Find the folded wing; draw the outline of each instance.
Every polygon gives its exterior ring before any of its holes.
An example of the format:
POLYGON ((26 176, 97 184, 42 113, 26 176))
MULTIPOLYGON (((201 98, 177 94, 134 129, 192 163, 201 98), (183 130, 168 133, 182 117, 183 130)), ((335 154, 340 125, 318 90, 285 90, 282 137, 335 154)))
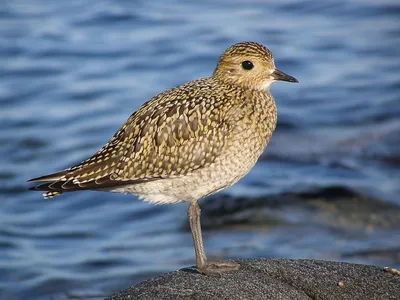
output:
POLYGON ((229 134, 229 123, 224 121, 224 104, 219 97, 211 97, 211 87, 206 86, 206 79, 199 79, 157 95, 140 107, 102 148, 90 158, 67 170, 29 180, 36 182, 46 182, 30 189, 48 191, 44 196, 48 198, 56 196, 63 192, 94 189, 102 189, 152 180, 182 176, 213 163, 220 154, 229 134))

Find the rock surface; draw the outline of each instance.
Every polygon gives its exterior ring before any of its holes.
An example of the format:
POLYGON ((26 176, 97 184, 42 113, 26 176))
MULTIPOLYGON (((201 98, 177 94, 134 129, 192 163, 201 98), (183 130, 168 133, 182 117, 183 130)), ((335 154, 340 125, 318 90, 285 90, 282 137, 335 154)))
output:
MULTIPOLYGON (((347 230, 353 229, 378 230, 398 229, 400 224, 400 206, 372 196, 364 191, 355 190, 341 185, 316 188, 311 188, 299 191, 291 191, 268 195, 263 195, 254 197, 248 196, 239 196, 219 195, 211 196, 205 201, 200 204, 202 211, 201 221, 203 230, 242 225, 258 227, 262 225, 276 225, 295 222, 299 223, 303 222, 347 230)), ((185 229, 189 232, 189 224, 184 222, 185 229)))
POLYGON ((380 267, 365 265, 315 260, 263 259, 235 260, 241 265, 241 269, 235 272, 227 273, 217 277, 210 277, 199 274, 192 268, 187 268, 159 276, 130 287, 124 291, 115 294, 107 299, 111 300, 134 299, 223 299, 231 300, 242 299, 279 299, 283 300, 302 299, 385 299, 400 299, 400 276, 386 271, 380 267))

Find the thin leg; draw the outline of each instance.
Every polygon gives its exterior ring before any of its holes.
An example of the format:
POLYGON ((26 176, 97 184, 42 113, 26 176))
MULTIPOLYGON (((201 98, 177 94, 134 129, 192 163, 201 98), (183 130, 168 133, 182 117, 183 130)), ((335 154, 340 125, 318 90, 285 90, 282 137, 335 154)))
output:
POLYGON ((202 238, 200 219, 201 210, 197 202, 191 202, 189 206, 188 213, 189 221, 193 240, 195 249, 196 261, 196 265, 197 269, 201 269, 205 266, 207 261, 204 249, 202 238))
POLYGON ((234 263, 230 262, 221 262, 207 263, 207 259, 205 253, 202 238, 201 225, 200 220, 201 210, 197 202, 191 202, 189 206, 188 213, 189 221, 193 239, 194 243, 196 259, 196 264, 197 270, 201 273, 208 275, 215 275, 220 274, 226 272, 230 272, 239 269, 239 264, 234 263))

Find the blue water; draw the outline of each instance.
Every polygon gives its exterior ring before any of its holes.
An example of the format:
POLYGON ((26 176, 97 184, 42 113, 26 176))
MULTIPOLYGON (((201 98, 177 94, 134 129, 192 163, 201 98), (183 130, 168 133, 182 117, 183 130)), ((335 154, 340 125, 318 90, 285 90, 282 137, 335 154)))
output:
MULTIPOLYGON (((363 197, 373 197, 380 203, 398 209, 400 189, 400 6, 397 1, 271 1, 139 1, 71 0, 67 1, 5 0, 0 6, 0 299, 68 299, 71 295, 104 297, 152 276, 194 264, 194 253, 190 233, 185 229, 187 205, 152 206, 131 196, 94 192, 70 193, 51 200, 43 200, 40 192, 28 192, 27 179, 66 168, 90 156, 108 140, 131 113, 150 97, 166 89, 212 73, 219 55, 231 44, 245 40, 257 41, 269 47, 274 54, 277 68, 299 79, 300 84, 276 83, 272 88, 279 109, 278 127, 265 153, 250 174, 234 186, 219 194, 232 197, 260 197, 313 188, 340 186, 356 190, 363 197)), ((248 226, 211 227, 204 233, 206 252, 210 259, 255 257, 318 258, 400 267, 399 225, 379 226, 347 222, 345 226, 337 225, 329 213, 311 221, 314 215, 299 207, 279 212, 287 222, 248 226), (388 255, 376 254, 381 247, 388 255)))

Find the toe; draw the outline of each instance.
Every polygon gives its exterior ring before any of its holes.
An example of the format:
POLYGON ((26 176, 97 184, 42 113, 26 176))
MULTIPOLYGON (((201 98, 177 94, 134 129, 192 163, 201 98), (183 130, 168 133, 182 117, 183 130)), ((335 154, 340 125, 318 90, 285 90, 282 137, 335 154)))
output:
POLYGON ((206 275, 221 275, 219 274, 235 271, 239 269, 240 265, 236 263, 230 262, 214 262, 206 264, 204 267, 198 269, 199 272, 206 275))

